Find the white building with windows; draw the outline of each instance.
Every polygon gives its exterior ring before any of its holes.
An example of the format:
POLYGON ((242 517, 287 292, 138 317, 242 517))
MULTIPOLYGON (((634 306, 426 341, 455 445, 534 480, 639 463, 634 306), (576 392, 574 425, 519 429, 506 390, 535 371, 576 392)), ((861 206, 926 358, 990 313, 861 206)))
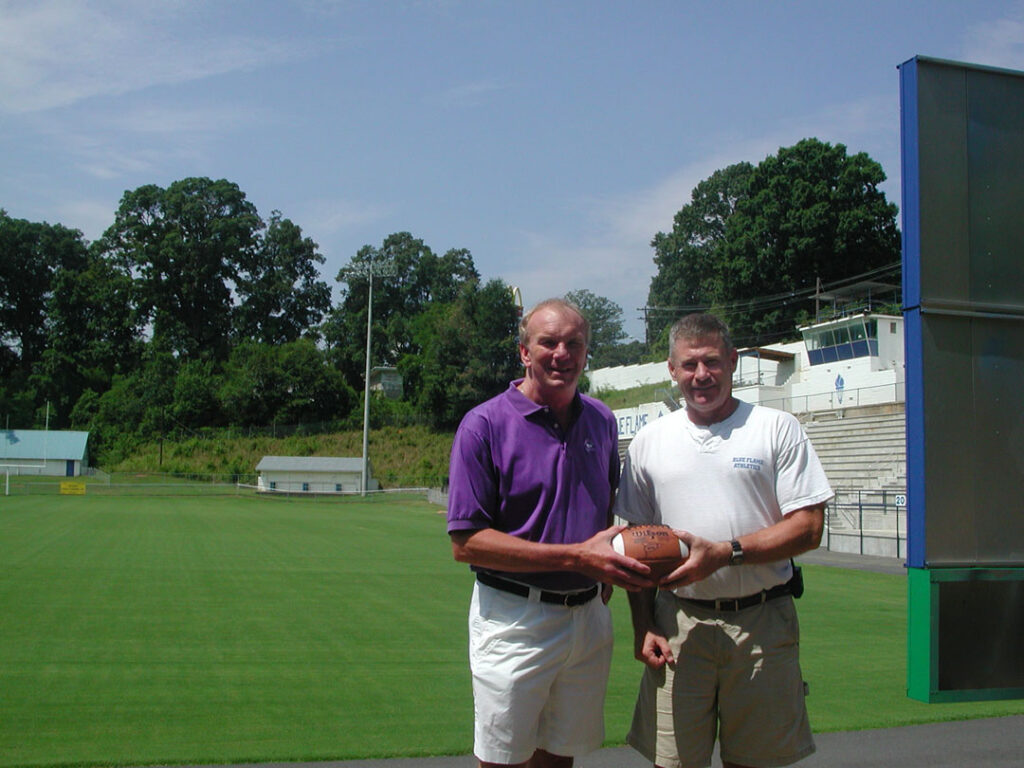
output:
MULTIPOLYGON (((264 456, 256 466, 258 487, 260 491, 269 492, 304 493, 357 493, 361 491, 362 471, 362 458, 325 457, 264 456)), ((372 478, 372 471, 368 465, 367 490, 379 490, 379 483, 372 478)))
POLYGON ((734 394, 739 399, 799 414, 861 406, 905 402, 905 376, 903 318, 898 316, 865 313, 835 319, 800 328, 803 341, 740 351, 740 360, 734 378, 734 394))
MULTIPOLYGON (((809 414, 872 405, 903 404, 905 400, 905 377, 903 317, 866 312, 837 318, 800 328, 803 341, 741 349, 733 381, 733 393, 738 399, 798 414, 809 414)), ((666 382, 666 393, 678 399, 665 362, 623 367, 631 370, 617 374, 614 368, 590 373, 591 384, 616 389, 636 386, 640 379, 645 383, 666 382)), ((667 397, 659 401, 616 410, 620 440, 628 440, 645 424, 678 406, 667 397)))

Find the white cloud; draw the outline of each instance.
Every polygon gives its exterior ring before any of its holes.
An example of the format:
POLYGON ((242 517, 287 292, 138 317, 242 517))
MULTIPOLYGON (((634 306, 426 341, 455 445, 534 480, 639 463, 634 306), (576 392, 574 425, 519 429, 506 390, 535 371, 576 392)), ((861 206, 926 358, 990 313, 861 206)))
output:
POLYGON ((517 253, 522 254, 515 264, 503 265, 502 271, 508 281, 519 286, 527 304, 584 287, 621 305, 627 331, 642 339, 643 327, 636 309, 645 306, 651 278, 656 274, 650 242, 656 233, 671 231, 676 213, 690 200, 693 188, 715 171, 745 160, 755 165, 768 156, 809 136, 828 142, 845 144, 849 152, 865 151, 889 170, 890 184, 898 185, 898 94, 894 92, 892 99, 871 99, 828 105, 817 113, 785 121, 758 135, 719 137, 715 151, 702 154, 691 162, 674 169, 647 187, 613 199, 575 201, 577 214, 561 232, 524 232, 517 253), (885 152, 891 152, 892 157, 878 157, 885 152))
POLYGON ((311 53, 308 44, 300 48, 291 43, 232 34, 208 33, 202 21, 202 2, 150 3, 125 0, 100 4, 63 0, 40 0, 36 2, 0 1, 0 112, 24 113, 66 106, 98 95, 121 94, 160 84, 180 83, 239 70, 246 70, 311 53))
POLYGON ((329 236, 347 233, 386 218, 391 212, 387 207, 377 204, 340 198, 314 200, 304 204, 300 213, 303 229, 329 236))
POLYGON ((86 239, 90 241, 97 240, 113 222, 119 201, 115 200, 83 199, 65 201, 57 204, 56 209, 59 221, 65 225, 81 230, 86 239))
POLYGON ((81 154, 74 164, 80 171, 93 178, 101 180, 112 180, 128 176, 137 176, 154 172, 161 166, 161 158, 153 152, 130 153, 109 148, 100 148, 93 151, 81 154))
POLYGON ((102 130, 124 131, 136 134, 156 135, 177 134, 219 134, 256 124, 280 120, 272 111, 264 109, 254 109, 236 104, 201 107, 169 106, 161 103, 131 108, 120 112, 95 116, 98 127, 102 130))
POLYGON ((67 155, 69 164, 95 179, 114 179, 158 173, 169 167, 188 167, 205 163, 204 151, 209 141, 230 133, 242 131, 249 125, 281 121, 279 116, 265 109, 237 105, 181 106, 161 104, 132 106, 116 110, 79 110, 66 114, 25 116, 26 123, 57 152, 67 155))
POLYGON ((123 133, 113 133, 100 130, 90 130, 79 125, 72 128, 62 127, 50 129, 50 143, 69 158, 70 165, 93 179, 108 180, 145 176, 157 173, 172 160, 182 161, 194 157, 195 150, 191 148, 182 150, 167 142, 143 147, 125 139, 123 133))
POLYGON ((1024 13, 1018 11, 1013 17, 975 24, 968 29, 965 35, 963 51, 963 58, 967 61, 978 64, 1013 69, 1024 69, 1024 13))

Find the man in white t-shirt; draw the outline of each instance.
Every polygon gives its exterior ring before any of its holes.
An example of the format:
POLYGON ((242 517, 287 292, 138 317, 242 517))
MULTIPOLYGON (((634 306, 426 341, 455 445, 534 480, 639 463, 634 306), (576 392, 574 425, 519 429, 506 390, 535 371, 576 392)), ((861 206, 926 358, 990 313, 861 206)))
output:
POLYGON ((799 630, 791 589, 792 557, 819 546, 823 529, 824 507, 833 494, 817 456, 798 421, 791 414, 742 402, 732 396, 732 376, 738 357, 726 326, 714 315, 696 314, 678 320, 670 333, 669 369, 687 406, 646 426, 631 441, 614 511, 630 523, 659 523, 671 526, 691 550, 686 562, 663 580, 659 589, 630 594, 636 658, 646 664, 628 742, 660 768, 709 766, 717 733, 724 767, 785 766, 814 752, 799 661, 799 630))

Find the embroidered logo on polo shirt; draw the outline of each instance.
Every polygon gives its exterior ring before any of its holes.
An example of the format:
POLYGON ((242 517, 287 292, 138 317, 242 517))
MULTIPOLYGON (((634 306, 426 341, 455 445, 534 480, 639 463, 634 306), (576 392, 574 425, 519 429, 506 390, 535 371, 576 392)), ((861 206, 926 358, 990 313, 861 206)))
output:
POLYGON ((732 460, 734 469, 743 469, 761 471, 765 462, 764 459, 760 459, 748 457, 734 457, 732 460))
POLYGON ((587 453, 593 453, 595 449, 594 443, 588 438, 584 441, 584 447, 587 453))

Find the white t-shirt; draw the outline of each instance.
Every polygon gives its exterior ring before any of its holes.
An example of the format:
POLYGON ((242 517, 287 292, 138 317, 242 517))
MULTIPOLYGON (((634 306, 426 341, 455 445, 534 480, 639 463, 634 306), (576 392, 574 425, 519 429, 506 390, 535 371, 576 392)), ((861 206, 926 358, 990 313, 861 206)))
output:
MULTIPOLYGON (((727 420, 703 428, 691 422, 684 408, 651 422, 638 432, 628 448, 614 513, 629 522, 665 524, 714 541, 728 541, 775 524, 789 512, 828 501, 834 495, 816 453, 797 419, 786 412, 742 402, 727 420)), ((788 559, 774 563, 721 568, 702 582, 675 590, 679 596, 706 599, 743 597, 788 581, 792 571, 788 559)))

